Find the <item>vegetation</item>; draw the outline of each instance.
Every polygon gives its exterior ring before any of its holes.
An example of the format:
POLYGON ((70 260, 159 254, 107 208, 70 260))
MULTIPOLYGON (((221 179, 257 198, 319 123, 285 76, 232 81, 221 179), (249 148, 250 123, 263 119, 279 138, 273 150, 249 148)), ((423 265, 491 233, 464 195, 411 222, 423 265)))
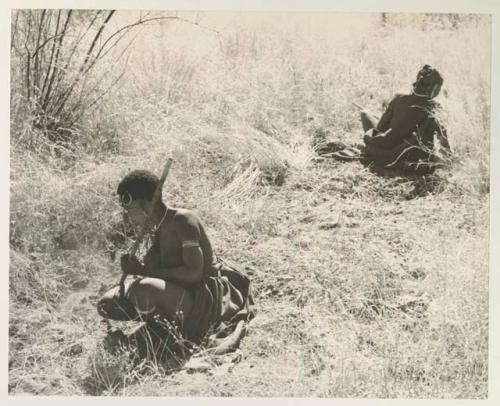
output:
POLYGON ((488 373, 488 254, 490 78, 490 20, 487 16, 407 15, 280 13, 196 13, 154 15, 163 18, 133 26, 102 60, 96 55, 113 33, 146 17, 136 12, 50 11, 13 12, 11 120, 9 386, 10 394, 375 397, 486 398, 488 373), (241 265, 252 278, 258 313, 242 343, 240 359, 222 372, 217 368, 192 373, 150 357, 137 361, 128 349, 112 354, 102 344, 107 331, 94 309, 99 296, 120 279, 119 264, 108 237, 121 218, 115 191, 119 179, 131 169, 142 168, 159 173, 167 156, 175 158, 163 195, 171 205, 192 208, 203 217, 218 254, 241 265), (452 165, 427 179, 377 175, 360 164, 317 159, 313 142, 319 136, 346 143, 359 143, 361 128, 353 100, 380 114, 382 103, 401 90, 406 91, 424 62, 438 67, 446 80, 439 100, 455 157, 452 165))

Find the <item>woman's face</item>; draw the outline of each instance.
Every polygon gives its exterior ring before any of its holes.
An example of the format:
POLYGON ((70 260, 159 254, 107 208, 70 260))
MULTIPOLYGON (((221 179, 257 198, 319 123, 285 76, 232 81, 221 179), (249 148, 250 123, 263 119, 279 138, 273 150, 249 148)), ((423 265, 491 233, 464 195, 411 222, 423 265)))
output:
POLYGON ((126 204, 122 204, 124 221, 132 226, 135 230, 139 230, 143 227, 147 220, 151 211, 151 202, 147 200, 142 199, 138 199, 126 204))
POLYGON ((435 85, 431 92, 430 96, 431 98, 438 97, 436 96, 440 93, 441 87, 441 85, 435 85))

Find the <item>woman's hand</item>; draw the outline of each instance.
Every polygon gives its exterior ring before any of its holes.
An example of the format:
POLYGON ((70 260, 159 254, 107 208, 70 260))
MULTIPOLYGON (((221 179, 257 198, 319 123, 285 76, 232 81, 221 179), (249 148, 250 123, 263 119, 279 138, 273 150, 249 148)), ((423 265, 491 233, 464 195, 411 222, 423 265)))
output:
POLYGON ((130 254, 123 254, 121 257, 121 266, 122 272, 128 275, 143 275, 144 271, 144 265, 141 264, 135 256, 130 256, 130 254))

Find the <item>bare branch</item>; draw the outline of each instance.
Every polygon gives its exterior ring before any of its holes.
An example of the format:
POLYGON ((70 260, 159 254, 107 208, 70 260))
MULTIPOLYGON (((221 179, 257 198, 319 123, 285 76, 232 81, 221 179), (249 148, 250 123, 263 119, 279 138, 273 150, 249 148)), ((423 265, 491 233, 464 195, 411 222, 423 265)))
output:
MULTIPOLYGON (((128 60, 129 58, 128 56, 126 62, 125 60, 125 65, 122 72, 109 87, 102 92, 87 108, 91 108, 109 92, 118 82, 124 75, 126 72, 126 68, 128 64, 128 60)), ((131 40, 126 46, 119 56, 117 57, 116 61, 119 61, 122 57, 128 50, 132 44, 136 39, 139 36, 140 32, 138 32, 131 40)))
POLYGON ((29 10, 29 13, 28 28, 25 40, 25 44, 24 44, 26 52, 27 57, 26 70, 26 77, 27 95, 27 99, 29 102, 31 95, 30 77, 31 73, 31 58, 30 51, 28 45, 29 40, 31 31, 31 27, 32 17, 31 10, 29 10))
MULTIPOLYGON (((76 86, 82 77, 82 73, 87 63, 98 40, 102 33, 105 26, 109 21, 115 12, 115 10, 111 10, 99 29, 94 38, 89 49, 88 50, 84 61, 80 67, 79 72, 72 84, 68 88, 57 101, 55 105, 59 104, 55 114, 58 115, 63 109, 65 104, 76 86)), ((83 77, 88 72, 88 68, 83 74, 83 77)))
POLYGON ((97 42, 97 41, 101 35, 103 30, 105 26, 109 21, 115 12, 115 10, 111 10, 108 15, 107 17, 99 29, 88 51, 87 52, 86 57, 81 67, 80 72, 83 71, 84 68, 88 61, 97 42))
MULTIPOLYGON (((83 33, 82 35, 80 30, 80 32, 73 44, 73 46, 68 57, 67 58, 64 67, 60 70, 65 73, 68 72, 68 68, 75 53, 82 40, 89 31, 97 19, 101 12, 99 9, 83 33)), ((59 87, 60 84, 64 75, 58 75, 58 79, 55 86, 59 87)))
POLYGON ((196 22, 176 16, 161 16, 157 17, 154 17, 143 19, 131 24, 124 26, 108 37, 101 47, 94 60, 98 60, 109 41, 123 31, 130 29, 139 25, 145 24, 156 21, 169 20, 175 20, 183 22, 200 27, 200 28, 208 30, 217 33, 217 35, 221 35, 217 30, 203 26, 196 22))
POLYGON ((50 41, 59 39, 61 35, 63 35, 62 31, 61 33, 54 35, 46 39, 38 46, 37 47, 34 52, 33 55, 34 56, 47 45, 50 41))
MULTIPOLYGON (((51 75, 51 70, 53 67, 53 60, 55 52, 56 42, 54 41, 52 45, 52 48, 49 60, 48 68, 45 77, 41 93, 40 100, 44 99, 44 96, 47 84, 51 75)), ((61 10, 58 10, 55 32, 56 37, 58 34, 59 26, 60 22, 61 10)))
POLYGON ((47 107, 51 100, 51 90, 55 77, 58 72, 58 65, 59 57, 62 47, 62 43, 72 14, 72 10, 68 10, 67 17, 63 27, 63 30, 60 35, 56 53, 54 61, 54 67, 52 71, 52 74, 44 101, 41 108, 45 111, 47 107))
POLYGON ((73 55, 81 41, 85 36, 93 25, 96 20, 100 14, 101 13, 100 9, 99 11, 97 11, 94 17, 91 21, 89 25, 87 27, 84 33, 79 37, 77 39, 65 65, 63 69, 67 70, 68 67, 73 55))
POLYGON ((20 46, 24 40, 26 51, 21 53, 23 60, 27 52, 28 60, 24 67, 26 75, 28 97, 34 97, 33 88, 37 93, 35 97, 41 119, 55 117, 71 127, 85 113, 100 103, 126 73, 125 67, 120 74, 111 71, 96 72, 96 68, 104 58, 113 58, 112 63, 121 62, 124 55, 128 56, 130 47, 146 26, 163 21, 179 21, 219 34, 217 30, 200 25, 198 17, 194 21, 180 17, 176 14, 153 11, 141 12, 137 20, 112 30, 108 28, 109 22, 115 14, 115 10, 87 12, 82 23, 76 22, 70 9, 64 17, 64 10, 40 10, 36 15, 33 27, 31 17, 27 25, 28 13, 18 12, 16 16, 19 20, 19 28, 28 27, 27 31, 21 32, 12 43, 14 50, 16 44, 20 46), (130 34, 133 39, 126 38, 130 34))
MULTIPOLYGON (((34 69, 35 72, 34 77, 34 86, 39 90, 40 80, 39 63, 40 59, 37 52, 35 52, 33 56, 35 60, 35 64, 34 69)), ((43 10, 40 18, 38 30, 38 34, 36 42, 36 48, 37 50, 40 43, 40 42, 43 25, 46 12, 46 10, 43 10)))
POLYGON ((16 47, 15 46, 14 43, 14 39, 17 38, 17 32, 18 20, 20 11, 18 10, 15 16, 14 22, 13 26, 11 30, 11 49, 16 47))
POLYGON ((92 68, 95 63, 99 60, 103 59, 107 54, 113 50, 113 49, 134 27, 130 27, 122 33, 122 35, 117 38, 115 42, 110 46, 108 48, 99 58, 100 59, 95 59, 89 67, 92 68))
MULTIPOLYGON (((46 22, 43 28, 43 33, 42 38, 47 39, 50 35, 52 19, 52 10, 47 10, 46 16, 45 20, 46 22)), ((39 50, 36 50, 36 53, 39 54, 42 66, 42 71, 47 68, 47 62, 45 56, 45 47, 43 47, 39 50)))

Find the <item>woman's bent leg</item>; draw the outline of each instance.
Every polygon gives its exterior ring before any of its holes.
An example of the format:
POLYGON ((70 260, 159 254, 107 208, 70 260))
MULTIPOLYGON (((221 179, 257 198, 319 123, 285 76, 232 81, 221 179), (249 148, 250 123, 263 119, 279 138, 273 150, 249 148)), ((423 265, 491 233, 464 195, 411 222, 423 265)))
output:
POLYGON ((149 320, 152 316, 157 315, 164 317, 172 321, 176 319, 179 314, 186 316, 190 314, 193 304, 192 294, 188 291, 176 285, 157 278, 144 278, 136 279, 125 286, 125 296, 120 298, 119 287, 117 286, 108 291, 100 300, 97 306, 98 313, 105 318, 116 320, 149 320))
POLYGON ((151 313, 155 313, 172 321, 178 319, 179 316, 184 317, 189 315, 193 306, 193 298, 190 292, 179 286, 161 279, 147 277, 131 285, 128 292, 128 296, 140 315, 147 315, 151 313))
POLYGON ((360 112, 360 116, 363 129, 364 133, 365 132, 371 129, 376 128, 378 122, 368 111, 364 110, 360 112))
POLYGON ((114 287, 104 294, 97 304, 97 312, 104 318, 114 320, 123 321, 134 320, 138 318, 138 314, 132 302, 128 298, 127 292, 131 284, 132 283, 126 283, 125 288, 125 294, 122 298, 119 286, 114 287))

